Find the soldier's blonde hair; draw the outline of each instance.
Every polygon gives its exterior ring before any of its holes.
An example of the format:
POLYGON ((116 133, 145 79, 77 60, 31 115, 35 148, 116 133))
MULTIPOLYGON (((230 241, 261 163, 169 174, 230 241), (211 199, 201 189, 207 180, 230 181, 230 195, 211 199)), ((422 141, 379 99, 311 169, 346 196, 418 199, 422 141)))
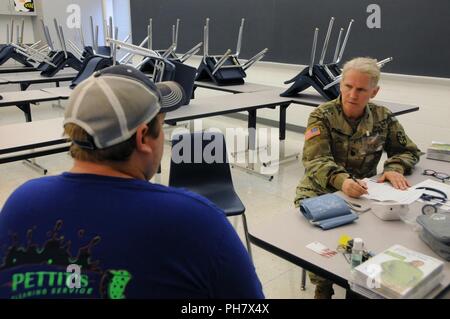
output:
POLYGON ((380 77, 380 68, 377 64, 377 60, 372 58, 366 57, 359 57, 351 60, 345 63, 342 72, 343 76, 345 76, 346 72, 350 70, 354 70, 368 75, 371 79, 372 87, 377 87, 380 77))

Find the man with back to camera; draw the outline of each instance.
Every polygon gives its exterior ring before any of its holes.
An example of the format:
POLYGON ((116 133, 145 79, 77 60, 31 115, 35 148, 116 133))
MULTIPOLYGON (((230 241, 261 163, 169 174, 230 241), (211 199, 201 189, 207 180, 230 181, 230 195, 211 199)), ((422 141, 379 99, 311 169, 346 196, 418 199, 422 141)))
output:
POLYGON ((72 142, 70 153, 74 160, 73 169, 58 176, 43 177, 29 181, 14 191, 5 204, 0 215, 0 298, 177 298, 264 298, 261 286, 252 263, 240 239, 222 211, 203 197, 192 193, 147 182, 157 171, 163 154, 164 134, 162 128, 165 113, 179 107, 185 97, 182 89, 176 82, 163 82, 155 84, 139 71, 129 66, 114 66, 98 72, 77 86, 70 97, 64 120, 64 131, 72 142))
MULTIPOLYGON (((374 176, 383 151, 387 152, 388 158, 384 164, 384 170, 378 182, 389 181, 395 188, 404 190, 411 186, 404 175, 410 173, 422 153, 406 134, 402 126, 391 112, 386 108, 369 102, 379 91, 378 83, 380 76, 380 71, 376 59, 364 58, 356 58, 344 64, 340 86, 341 95, 337 98, 320 106, 310 114, 306 131, 302 160, 305 167, 305 175, 297 187, 296 192, 295 204, 298 208, 303 199, 317 196, 337 191, 341 191, 351 197, 357 198, 367 193, 367 186, 365 182, 358 179, 374 176)), ((332 282, 314 274, 310 273, 311 282, 316 285, 315 298, 330 298, 333 294, 332 282)))

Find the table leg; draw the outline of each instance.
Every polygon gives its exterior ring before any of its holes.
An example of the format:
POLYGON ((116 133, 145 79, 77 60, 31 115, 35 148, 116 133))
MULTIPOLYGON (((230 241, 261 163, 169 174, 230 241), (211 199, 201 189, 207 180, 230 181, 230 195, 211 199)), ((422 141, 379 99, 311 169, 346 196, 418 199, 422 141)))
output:
POLYGON ((27 159, 23 161, 23 165, 24 164, 37 171, 44 175, 46 175, 48 171, 45 167, 43 167, 37 163, 35 159, 30 159, 32 160, 27 159))
MULTIPOLYGON (((298 153, 293 154, 288 156, 285 155, 285 150, 286 128, 286 117, 287 109, 290 105, 290 103, 286 103, 288 104, 280 104, 279 115, 279 138, 280 142, 279 155, 278 159, 275 163, 279 164, 285 163, 294 159, 298 159, 298 158, 300 154, 298 153)), ((272 162, 267 162, 263 163, 264 168, 274 164, 275 162, 273 160, 272 162)))
POLYGON ((27 122, 31 122, 32 120, 31 111, 30 102, 24 102, 26 103, 22 103, 15 105, 24 112, 24 115, 27 122))
POLYGON ((28 82, 22 82, 21 81, 20 86, 21 91, 23 91, 27 90, 27 88, 32 84, 28 82))
POLYGON ((248 111, 248 158, 249 162, 248 167, 249 169, 254 170, 255 155, 256 147, 256 127, 257 109, 248 111))

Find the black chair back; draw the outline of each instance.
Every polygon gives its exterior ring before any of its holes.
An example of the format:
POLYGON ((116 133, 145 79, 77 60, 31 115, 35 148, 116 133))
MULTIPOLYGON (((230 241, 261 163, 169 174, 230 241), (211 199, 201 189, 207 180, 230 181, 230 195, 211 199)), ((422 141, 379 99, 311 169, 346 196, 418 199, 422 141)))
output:
POLYGON ((70 88, 72 89, 76 87, 80 83, 89 77, 94 73, 105 68, 113 65, 112 58, 101 57, 93 55, 88 57, 83 60, 82 68, 79 72, 75 78, 71 83, 70 88))
POLYGON ((199 132, 191 134, 181 134, 173 136, 172 145, 172 153, 169 182, 170 186, 187 188, 193 190, 201 188, 206 184, 212 184, 222 188, 233 188, 232 179, 227 153, 225 141, 223 134, 214 132, 199 132))
POLYGON ((234 189, 226 148, 225 139, 223 133, 211 132, 199 132, 191 134, 183 134, 175 135, 172 142, 172 153, 169 182, 169 186, 184 188, 207 198, 218 207, 223 210, 227 217, 240 215, 242 217, 245 239, 250 258, 252 257, 247 223, 245 213, 245 207, 234 189))
POLYGON ((183 105, 188 105, 193 94, 194 89, 194 85, 197 69, 178 61, 173 60, 172 62, 175 66, 175 72, 174 76, 172 80, 180 84, 183 88, 185 92, 185 100, 183 101, 183 105))

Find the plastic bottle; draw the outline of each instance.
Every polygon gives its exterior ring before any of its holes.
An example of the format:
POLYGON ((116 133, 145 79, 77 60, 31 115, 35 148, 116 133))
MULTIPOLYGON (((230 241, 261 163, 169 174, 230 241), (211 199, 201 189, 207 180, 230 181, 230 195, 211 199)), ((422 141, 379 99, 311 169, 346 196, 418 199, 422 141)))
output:
POLYGON ((351 256, 351 265, 353 269, 362 263, 363 255, 364 244, 362 239, 360 238, 354 238, 353 243, 352 251, 351 256))

